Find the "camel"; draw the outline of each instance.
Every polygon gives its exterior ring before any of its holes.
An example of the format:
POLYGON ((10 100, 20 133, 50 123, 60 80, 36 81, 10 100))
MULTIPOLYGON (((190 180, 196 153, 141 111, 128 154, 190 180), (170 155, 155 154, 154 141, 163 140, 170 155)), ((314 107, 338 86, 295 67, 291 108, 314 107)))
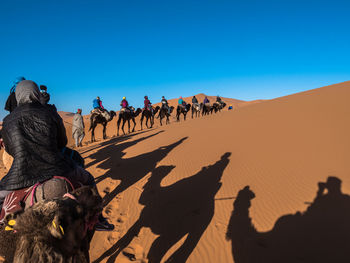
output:
POLYGON ((170 115, 167 109, 163 107, 160 110, 157 118, 161 119, 160 120, 160 124, 162 127, 162 119, 166 117, 166 124, 170 124, 170 122, 169 118, 171 113, 173 112, 174 108, 172 105, 170 108, 170 115))
POLYGON ((92 238, 94 230, 93 229, 98 216, 102 210, 102 199, 95 188, 87 187, 82 187, 61 198, 42 201, 35 204, 26 210, 18 213, 8 215, 6 218, 6 227, 1 227, 0 234, 0 255, 4 257, 7 262, 24 263, 64 262, 85 263, 89 262, 89 244, 92 238))
POLYGON ((224 103, 220 103, 216 102, 213 104, 213 109, 216 114, 219 110, 220 113, 221 111, 226 105, 226 103, 222 102, 224 103))
POLYGON ((92 113, 90 119, 90 125, 89 132, 91 129, 91 142, 95 142, 95 136, 94 132, 97 125, 98 124, 102 124, 103 126, 103 139, 106 139, 106 129, 107 123, 111 121, 116 115, 115 111, 110 111, 109 113, 107 112, 109 116, 108 118, 104 117, 102 114, 96 113, 92 113))
POLYGON ((182 105, 178 105, 177 108, 177 113, 176 118, 177 116, 177 121, 180 121, 180 115, 183 114, 184 116, 184 120, 186 120, 186 116, 191 107, 191 104, 186 104, 186 105, 184 108, 182 105))
POLYGON ((159 111, 160 107, 161 106, 157 106, 157 107, 152 110, 154 111, 152 111, 145 109, 142 112, 140 123, 141 123, 141 131, 143 128, 142 123, 143 125, 143 119, 146 118, 146 124, 147 128, 151 128, 153 127, 154 123, 154 118, 155 114, 159 111), (150 127, 148 125, 148 121, 150 121, 150 127))
POLYGON ((193 103, 191 109, 192 115, 192 119, 193 119, 194 114, 196 118, 200 116, 200 114, 202 107, 203 104, 193 103))
POLYGON ((130 133, 130 121, 131 119, 134 124, 132 131, 133 133, 135 130, 136 125, 135 118, 143 111, 139 108, 138 107, 136 111, 120 111, 119 116, 117 123, 117 136, 119 136, 119 129, 121 120, 123 120, 122 129, 124 135, 125 135, 124 126, 127 120, 128 124, 128 133, 130 133))
POLYGON ((208 103, 209 104, 205 104, 201 103, 202 111, 202 116, 205 115, 209 115, 209 113, 212 114, 213 110, 213 106, 208 103))

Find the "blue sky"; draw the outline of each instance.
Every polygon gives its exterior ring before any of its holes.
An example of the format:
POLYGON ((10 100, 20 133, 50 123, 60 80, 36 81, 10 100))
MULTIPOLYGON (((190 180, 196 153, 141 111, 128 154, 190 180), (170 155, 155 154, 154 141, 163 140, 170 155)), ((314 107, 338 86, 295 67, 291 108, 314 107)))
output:
POLYGON ((145 94, 153 101, 159 101, 162 94, 169 98, 203 93, 247 100, 272 98, 343 81, 350 80, 350 42, 349 25, 350 1, 295 0, 263 1, 242 0, 238 1, 145 0, 112 1, 34 0, 2 0, 0 6, 0 120, 7 114, 2 110, 14 78, 22 75, 41 84, 46 84, 53 101, 59 110, 74 111, 80 106, 86 114, 90 110, 93 98, 99 95, 108 109, 118 109, 121 97, 126 95, 132 105, 141 106, 145 94))

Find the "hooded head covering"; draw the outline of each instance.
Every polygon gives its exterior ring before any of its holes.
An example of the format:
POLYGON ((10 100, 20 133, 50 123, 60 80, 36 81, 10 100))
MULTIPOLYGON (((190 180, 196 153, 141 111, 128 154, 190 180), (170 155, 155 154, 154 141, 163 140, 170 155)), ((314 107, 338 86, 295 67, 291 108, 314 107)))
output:
POLYGON ((19 83, 18 84, 16 88, 15 94, 18 105, 29 103, 38 102, 40 102, 40 92, 37 84, 34 82, 30 80, 24 80, 19 83))
POLYGON ((11 93, 15 91, 17 84, 26 79, 22 76, 21 76, 19 77, 18 77, 14 80, 13 85, 10 92, 11 93))

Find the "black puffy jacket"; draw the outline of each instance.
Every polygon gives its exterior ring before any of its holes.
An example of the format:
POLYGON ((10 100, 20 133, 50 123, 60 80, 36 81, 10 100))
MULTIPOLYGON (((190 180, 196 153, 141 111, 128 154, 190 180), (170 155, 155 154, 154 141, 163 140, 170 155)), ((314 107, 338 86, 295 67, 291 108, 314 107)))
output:
POLYGON ((0 190, 15 190, 31 186, 38 182, 42 182, 56 176, 63 176, 74 168, 74 164, 72 160, 66 159, 60 151, 67 143, 67 139, 63 121, 55 110, 36 102, 19 106, 9 115, 5 118, 3 124, 2 135, 7 152, 14 157, 13 163, 8 173, 0 182, 0 190))

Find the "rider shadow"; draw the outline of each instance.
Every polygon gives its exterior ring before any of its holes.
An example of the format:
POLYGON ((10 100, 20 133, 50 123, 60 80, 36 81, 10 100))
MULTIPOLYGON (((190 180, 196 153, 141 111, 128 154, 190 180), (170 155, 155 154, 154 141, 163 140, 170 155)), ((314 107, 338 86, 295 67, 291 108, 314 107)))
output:
POLYGON ((148 253, 148 262, 161 262, 168 250, 185 236, 187 237, 183 243, 165 262, 185 262, 193 251, 212 219, 215 207, 214 198, 221 186, 220 181, 223 173, 229 162, 230 153, 226 153, 215 164, 204 167, 196 174, 188 178, 183 179, 171 185, 163 187, 161 185, 162 179, 166 177, 172 170, 175 166, 161 166, 154 169, 152 175, 144 186, 144 190, 138 202, 144 206, 139 218, 123 237, 113 246, 95 261, 96 263, 108 258, 107 262, 114 262, 121 251, 129 245, 133 238, 138 235, 142 227, 146 227, 150 228, 152 232, 158 236, 152 245, 148 253))
POLYGON ((350 254, 349 250, 350 238, 350 196, 341 192, 341 180, 335 177, 329 177, 326 183, 319 183, 319 189, 316 198, 303 214, 299 212, 293 215, 286 215, 279 218, 271 231, 263 233, 256 230, 251 221, 249 214, 250 200, 254 198, 255 194, 250 190, 248 186, 240 191, 234 203, 234 208, 231 217, 227 232, 227 239, 232 240, 232 252, 235 263, 252 263, 265 262, 278 263, 282 262, 291 263, 327 263, 331 262, 337 263, 350 262, 350 254))
MULTIPOLYGON (((116 196, 141 179, 154 169, 160 161, 166 157, 170 151, 171 151, 188 138, 186 136, 172 144, 160 147, 156 150, 133 157, 124 159, 122 157, 126 154, 122 151, 134 144, 133 142, 128 142, 121 145, 111 145, 101 150, 92 157, 98 160, 104 159, 105 161, 97 166, 98 168, 109 169, 105 174, 95 179, 97 183, 107 178, 121 181, 117 187, 105 195, 103 199, 104 203, 104 206, 108 205, 116 196)), ((140 139, 134 143, 135 143, 159 134, 160 132, 140 139)))

